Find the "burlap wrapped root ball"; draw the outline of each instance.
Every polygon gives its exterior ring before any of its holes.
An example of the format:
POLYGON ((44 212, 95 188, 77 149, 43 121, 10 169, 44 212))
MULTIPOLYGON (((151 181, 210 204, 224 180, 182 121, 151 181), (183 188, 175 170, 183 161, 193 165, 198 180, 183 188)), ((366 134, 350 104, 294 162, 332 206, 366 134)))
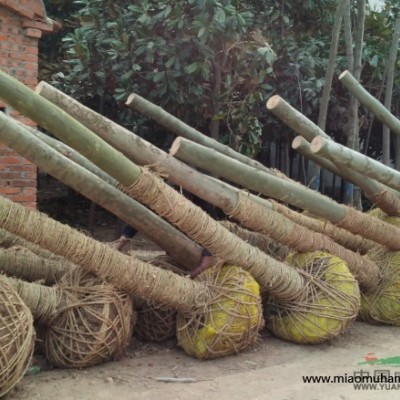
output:
POLYGON ((342 259, 324 252, 297 253, 289 255, 286 261, 300 272, 304 277, 306 284, 302 298, 297 303, 281 303, 269 297, 265 303, 265 315, 267 328, 280 338, 298 343, 321 343, 338 335, 345 330, 348 326, 357 316, 360 305, 360 293, 358 284, 342 259))
POLYGON ((236 353, 254 343, 258 337, 258 333, 263 325, 262 309, 259 285, 249 273, 236 266, 226 266, 221 267, 217 266, 205 271, 196 278, 208 286, 212 295, 211 301, 203 306, 198 308, 194 314, 190 315, 178 313, 177 322, 177 331, 178 345, 184 349, 187 353, 200 359, 211 359, 236 353))
POLYGON ((57 286, 64 292, 65 304, 54 313, 47 322, 47 328, 44 333, 44 346, 47 359, 52 365, 62 368, 80 368, 92 366, 121 356, 131 340, 135 316, 131 297, 125 293, 118 290, 113 286, 98 278, 79 269, 75 269, 60 280, 57 286))
MULTIPOLYGON (((176 324, 177 314, 176 310, 139 299, 141 300, 135 301, 137 317, 135 328, 135 336, 142 341, 151 342, 161 342, 176 337, 176 324)), ((140 259, 165 270, 171 271, 180 276, 184 276, 184 271, 174 265, 174 260, 166 255, 160 255, 154 256, 155 252, 153 252, 146 254, 144 252, 136 253, 135 256, 140 259)))
POLYGON ((382 323, 391 325, 400 326, 400 251, 395 251, 391 252, 379 247, 368 253, 368 257, 381 267, 381 280, 378 286, 372 290, 361 294, 361 302, 360 317, 364 320, 373 323, 382 323))
POLYGON ((176 333, 176 326, 177 314, 176 310, 171 309, 152 304, 143 301, 138 307, 136 311, 137 315, 137 319, 135 327, 135 336, 139 339, 148 342, 161 342, 175 337, 176 333))
POLYGON ((29 366, 32 356, 34 348, 35 336, 33 325, 33 318, 30 311, 16 292, 7 283, 0 279, 0 397, 9 392, 20 380, 29 366))

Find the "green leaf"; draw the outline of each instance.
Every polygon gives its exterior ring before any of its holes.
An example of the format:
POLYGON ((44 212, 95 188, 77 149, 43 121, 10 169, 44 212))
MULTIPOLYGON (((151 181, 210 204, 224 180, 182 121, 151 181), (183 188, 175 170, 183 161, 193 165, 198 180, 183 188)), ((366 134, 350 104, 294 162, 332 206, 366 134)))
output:
POLYGON ((158 82, 164 79, 165 79, 166 73, 165 75, 165 71, 161 71, 156 73, 155 73, 153 77, 153 82, 157 83, 158 82))

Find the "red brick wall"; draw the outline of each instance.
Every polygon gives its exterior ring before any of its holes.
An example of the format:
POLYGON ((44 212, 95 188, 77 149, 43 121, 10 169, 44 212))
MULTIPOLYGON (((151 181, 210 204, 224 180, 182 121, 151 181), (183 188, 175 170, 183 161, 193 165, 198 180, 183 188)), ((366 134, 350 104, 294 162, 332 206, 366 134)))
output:
MULTIPOLYGON (((0 5, 0 69, 12 75, 27 85, 33 88, 37 85, 38 63, 38 41, 41 36, 41 31, 35 28, 27 27, 28 20, 8 10, 0 5)), ((0 143, 0 194, 30 207, 36 207, 37 176, 37 168, 29 162, 0 143)), ((19 115, 0 101, 0 109, 27 124, 34 126, 33 122, 19 115)))

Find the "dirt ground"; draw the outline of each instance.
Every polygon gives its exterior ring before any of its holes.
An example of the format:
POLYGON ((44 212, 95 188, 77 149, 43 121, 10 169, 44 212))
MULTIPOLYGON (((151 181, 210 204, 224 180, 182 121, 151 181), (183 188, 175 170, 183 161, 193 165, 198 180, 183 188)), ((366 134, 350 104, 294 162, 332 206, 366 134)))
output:
POLYGON ((298 345, 282 341, 271 336, 267 332, 263 332, 256 346, 237 355, 209 361, 201 361, 191 358, 178 348, 173 340, 163 344, 152 344, 140 342, 134 339, 123 359, 83 370, 47 370, 31 376, 25 376, 9 396, 13 400, 76 400, 80 399, 89 400, 175 399, 256 400, 272 399, 277 400, 291 400, 306 399, 310 400, 335 399, 345 400, 370 399, 388 399, 399 398, 399 385, 385 386, 376 390, 355 390, 352 384, 303 384, 302 375, 350 376, 361 371, 369 371, 371 375, 377 370, 390 370, 392 376, 396 372, 400 372, 400 368, 376 365, 359 365, 368 353, 374 353, 378 359, 400 355, 398 328, 370 325, 357 321, 345 335, 331 343, 313 346, 298 345), (191 383, 168 383, 160 381, 161 378, 190 378, 191 383))
MULTIPOLYGON (((378 359, 400 356, 399 339, 400 328, 383 326, 376 326, 357 321, 344 335, 330 343, 310 346, 288 343, 273 337, 266 331, 262 332, 256 346, 237 355, 209 361, 199 361, 186 355, 173 340, 161 344, 143 343, 134 338, 123 359, 82 370, 71 370, 49 369, 43 363, 41 372, 25 376, 6 398, 10 400, 109 400, 173 399, 208 400, 256 400, 260 399, 287 400, 306 399, 310 400, 335 399, 343 400, 374 399, 391 399, 400 397, 400 385, 378 385, 375 390, 370 389, 356 390, 351 383, 303 383, 302 375, 349 376, 362 372, 373 375, 382 369, 393 376, 396 372, 400 374, 400 366, 379 365, 379 361, 369 364, 362 364, 371 352, 378 359), (163 378, 188 378, 189 382, 162 382, 163 378)), ((102 214, 102 218, 96 218, 94 236, 103 241, 110 241, 116 238, 116 219, 102 214)), ((73 220, 81 222, 80 229, 87 230, 87 203, 83 211, 67 209, 73 220)), ((133 249, 157 249, 145 237, 137 236, 131 244, 133 249)), ((56 203, 65 208, 63 201, 56 203)))

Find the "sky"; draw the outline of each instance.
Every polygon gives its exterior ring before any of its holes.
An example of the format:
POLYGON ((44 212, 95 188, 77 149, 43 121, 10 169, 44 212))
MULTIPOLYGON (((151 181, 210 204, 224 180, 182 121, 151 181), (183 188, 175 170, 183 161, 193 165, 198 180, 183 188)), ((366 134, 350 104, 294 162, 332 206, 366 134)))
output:
POLYGON ((369 0, 369 3, 373 9, 378 8, 378 9, 383 6, 384 2, 384 0, 369 0))

